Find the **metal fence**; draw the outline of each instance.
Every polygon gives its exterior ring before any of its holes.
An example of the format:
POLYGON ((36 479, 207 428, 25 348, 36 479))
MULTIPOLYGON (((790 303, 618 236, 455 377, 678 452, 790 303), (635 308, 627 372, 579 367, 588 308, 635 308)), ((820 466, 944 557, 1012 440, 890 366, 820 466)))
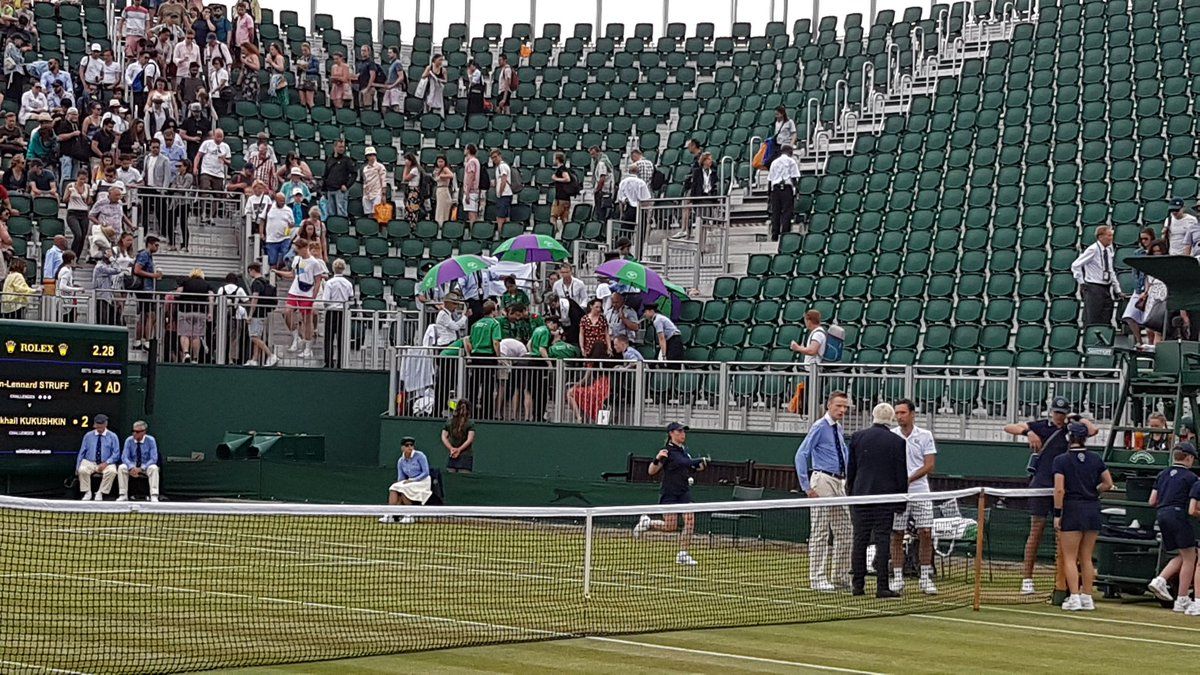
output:
POLYGON ((848 433, 870 425, 871 408, 878 402, 910 398, 917 404, 920 423, 939 437, 976 440, 1007 440, 1003 425, 1044 415, 1053 396, 1064 395, 1103 429, 1095 442, 1103 443, 1121 387, 1120 370, 1100 368, 996 368, 981 366, 802 365, 729 362, 637 362, 442 356, 439 348, 396 348, 392 361, 390 413, 397 415, 444 415, 452 398, 471 401, 475 419, 658 427, 672 420, 707 429, 801 432, 824 413, 823 404, 833 391, 845 391, 853 406, 843 422, 848 433))
POLYGON ((157 234, 168 245, 176 245, 197 256, 237 260, 242 267, 249 263, 258 247, 248 245, 257 234, 252 216, 245 212, 246 195, 239 192, 209 191, 196 189, 150 188, 144 186, 133 189, 127 197, 132 221, 139 226, 140 232, 157 234))
POLYGON ((655 268, 666 277, 690 288, 699 288, 728 272, 729 250, 728 234, 730 219, 730 201, 728 196, 707 198, 663 198, 644 201, 638 206, 638 221, 632 233, 633 252, 639 260, 655 268))

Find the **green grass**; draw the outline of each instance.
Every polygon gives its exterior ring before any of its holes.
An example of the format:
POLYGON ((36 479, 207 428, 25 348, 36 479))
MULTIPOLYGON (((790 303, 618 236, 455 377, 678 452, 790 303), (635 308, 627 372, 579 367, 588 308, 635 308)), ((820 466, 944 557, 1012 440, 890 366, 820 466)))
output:
MULTIPOLYGON (((732 659, 729 668, 789 668, 811 656, 809 635, 872 634, 894 624, 898 639, 915 625, 953 635, 973 625, 929 618, 892 619, 769 627, 713 632, 700 629, 944 612, 969 605, 973 590, 966 559, 957 555, 939 582, 941 595, 929 599, 911 590, 900 603, 817 593, 808 590, 807 523, 800 510, 764 512, 749 536, 707 535, 709 523, 701 517, 691 552, 702 564, 692 568, 675 565, 676 539, 662 534, 636 542, 628 534, 632 519, 596 519, 589 598, 584 597, 583 565, 585 541, 579 522, 564 520, 529 522, 421 518, 415 526, 379 525, 373 517, 230 516, 3 512, 0 519, 0 659, 4 673, 23 664, 85 672, 165 672, 292 663, 291 672, 311 672, 320 660, 415 652, 354 663, 354 669, 421 662, 446 668, 458 652, 429 650, 474 647, 501 670, 530 658, 585 671, 591 662, 638 670, 638 664, 716 658, 597 639, 543 641, 580 635, 635 635, 617 640, 656 642, 663 631, 688 629, 670 636, 680 646, 776 659, 784 664, 732 659), (78 638, 86 626, 103 635, 104 649, 83 649, 78 638), (518 640, 529 644, 481 647, 518 640)), ((1010 563, 996 561, 983 589, 989 603, 1017 603, 1017 572, 1010 563)), ((842 652, 859 659, 860 639, 819 654, 823 659, 842 652)), ((903 651, 912 646, 899 639, 895 648, 903 651)))

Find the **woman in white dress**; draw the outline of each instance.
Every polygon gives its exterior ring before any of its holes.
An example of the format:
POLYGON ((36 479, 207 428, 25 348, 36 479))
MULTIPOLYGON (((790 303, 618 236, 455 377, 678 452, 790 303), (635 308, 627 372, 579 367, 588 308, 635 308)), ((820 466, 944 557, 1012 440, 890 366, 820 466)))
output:
POLYGON ((435 54, 429 66, 426 67, 423 77, 425 83, 423 100, 426 112, 432 112, 444 116, 444 90, 447 80, 447 74, 444 62, 444 57, 440 54, 435 54))

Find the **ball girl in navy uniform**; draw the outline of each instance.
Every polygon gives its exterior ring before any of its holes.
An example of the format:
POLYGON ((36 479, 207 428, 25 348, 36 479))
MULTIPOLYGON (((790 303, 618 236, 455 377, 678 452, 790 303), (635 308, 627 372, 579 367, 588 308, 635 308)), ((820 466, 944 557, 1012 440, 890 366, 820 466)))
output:
POLYGON ((1092 556, 1102 521, 1099 494, 1113 488, 1112 476, 1098 453, 1086 449, 1085 442, 1089 435, 1089 428, 1081 422, 1071 422, 1067 428, 1069 451, 1053 459, 1054 489, 1054 525, 1059 534, 1066 579, 1070 595, 1061 605, 1066 611, 1095 610, 1091 592, 1096 573, 1092 556))
POLYGON ((1189 595, 1193 586, 1197 557, 1197 540, 1188 514, 1195 516, 1200 509, 1200 480, 1191 469, 1200 455, 1193 443, 1183 442, 1174 447, 1173 465, 1159 473, 1148 503, 1157 508, 1156 522, 1161 535, 1163 551, 1178 551, 1176 555, 1147 586, 1161 600, 1174 603, 1173 610, 1195 616, 1200 614, 1200 604, 1191 600, 1189 595), (1176 574, 1179 575, 1178 596, 1172 599, 1167 581, 1176 574))
MULTIPOLYGON (((693 502, 690 490, 692 482, 690 473, 706 470, 709 461, 707 457, 692 458, 685 443, 689 427, 677 422, 671 422, 667 428, 668 440, 648 467, 648 473, 652 476, 662 473, 659 504, 687 504, 693 502)), ((633 530, 633 537, 638 538, 649 529, 673 533, 677 528, 677 513, 667 513, 660 519, 653 519, 648 515, 642 515, 633 530)), ((679 550, 675 563, 682 565, 697 565, 688 552, 694 528, 694 513, 683 513, 683 526, 679 533, 679 550)))

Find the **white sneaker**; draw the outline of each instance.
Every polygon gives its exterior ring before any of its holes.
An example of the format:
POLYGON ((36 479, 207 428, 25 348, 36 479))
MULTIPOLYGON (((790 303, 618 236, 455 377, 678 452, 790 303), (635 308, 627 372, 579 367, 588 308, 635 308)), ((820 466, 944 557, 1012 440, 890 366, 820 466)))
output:
POLYGON ((811 589, 818 592, 829 593, 835 592, 836 589, 834 585, 825 579, 819 579, 811 581, 811 589))
POLYGON ((386 515, 379 518, 377 522, 384 524, 391 524, 397 522, 394 516, 386 515))
POLYGON ((1157 576, 1146 585, 1157 598, 1165 602, 1170 602, 1174 600, 1166 581, 1163 577, 1157 576))
POLYGON ((1061 608, 1066 611, 1079 611, 1082 609, 1081 604, 1080 597, 1076 595, 1071 595, 1062 603, 1061 608))
POLYGON ((251 359, 247 361, 246 361, 244 365, 250 367, 258 367, 259 365, 258 361, 255 359, 251 359))
POLYGON ((689 236, 688 232, 684 230, 680 230, 680 231, 670 236, 671 239, 685 239, 689 236))
POLYGON ((299 354, 299 358, 306 359, 310 359, 314 357, 311 347, 307 347, 299 354))
POLYGON ((889 582, 888 586, 891 591, 899 593, 902 593, 906 585, 906 583, 903 578, 897 578, 893 577, 889 582))
POLYGON ((1190 602, 1188 606, 1184 613, 1185 615, 1190 616, 1200 616, 1200 603, 1190 602))
POLYGON ((82 495, 81 501, 91 501, 93 498, 93 493, 89 492, 83 492, 82 495))
POLYGON ((632 534, 635 539, 639 537, 651 527, 651 518, 647 515, 642 515, 637 523, 632 530, 632 534))
POLYGON ((1030 595, 1035 594, 1035 590, 1032 578, 1027 578, 1022 580, 1020 592, 1021 595, 1030 595))
POLYGON ((928 578, 921 578, 919 581, 919 587, 922 593, 929 595, 937 595, 938 591, 932 579, 928 578))
POLYGON ((96 492, 93 497, 94 502, 95 501, 103 501, 104 496, 102 492, 96 492))
POLYGON ((1179 613, 1185 613, 1197 604, 1193 602, 1187 596, 1181 596, 1176 598, 1174 602, 1173 611, 1179 613))
POLYGON ((413 524, 415 521, 414 517, 405 515, 407 516, 400 517, 399 524, 413 524))
POLYGON ((275 366, 278 362, 278 357, 273 353, 271 353, 264 364, 265 367, 271 367, 275 366))
POLYGON ((150 503, 155 503, 159 502, 159 497, 156 495, 151 495, 149 499, 150 503))
POLYGON ((125 495, 121 495, 116 498, 115 502, 124 502, 128 501, 128 497, 125 495))
POLYGON ((685 551, 681 551, 677 554, 676 561, 677 564, 693 566, 699 564, 685 551))
POLYGON ((1095 605, 1092 595, 1082 594, 1079 596, 1080 604, 1080 609, 1084 611, 1095 611, 1095 605))
POLYGON ((301 341, 298 335, 294 335, 292 342, 287 351, 293 353, 300 349, 301 341))

